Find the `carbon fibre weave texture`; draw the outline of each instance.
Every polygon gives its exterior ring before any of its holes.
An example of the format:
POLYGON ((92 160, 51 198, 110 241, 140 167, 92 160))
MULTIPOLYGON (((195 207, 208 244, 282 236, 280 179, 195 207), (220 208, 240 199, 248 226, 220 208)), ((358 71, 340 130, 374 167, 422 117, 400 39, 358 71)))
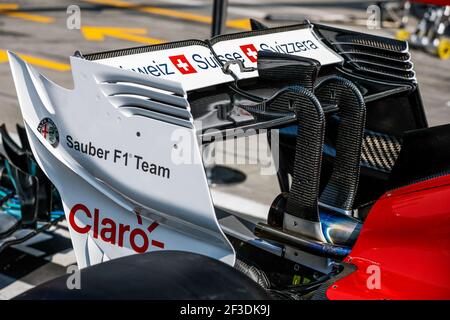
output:
POLYGON ((207 45, 204 41, 198 40, 184 40, 182 41, 170 42, 166 43, 151 45, 142 46, 116 50, 107 51, 88 54, 82 55, 86 60, 90 60, 92 61, 111 58, 129 55, 162 50, 166 50, 180 47, 198 45, 202 46, 207 47, 207 45))
MULTIPOLYGON (((292 66, 278 66, 280 67, 273 68, 266 72, 262 78, 266 78, 275 81, 286 81, 286 79, 290 79, 297 84, 304 87, 309 90, 312 90, 313 81, 307 76, 310 72, 309 70, 305 70, 302 68, 292 68, 292 66)), ((305 69, 309 69, 306 66, 305 69)), ((261 79, 261 74, 260 77, 261 79)))
POLYGON ((388 38, 345 30, 337 30, 331 27, 320 25, 316 25, 318 32, 326 38, 328 42, 338 53, 344 57, 345 61, 342 67, 343 69, 366 77, 385 80, 416 82, 416 75, 413 69, 413 65, 410 61, 411 57, 407 42, 388 38))
POLYGON ((391 171, 401 151, 401 139, 394 136, 377 132, 366 130, 362 147, 361 160, 361 165, 369 168, 388 173, 391 171))
POLYGON ((363 34, 343 34, 336 37, 336 42, 341 43, 345 43, 370 47, 373 47, 386 50, 400 52, 405 52, 408 48, 406 42, 388 38, 381 38, 373 35, 363 34))
POLYGON ((345 210, 351 210, 357 192, 359 177, 361 153, 365 122, 366 110, 363 96, 355 85, 349 80, 337 76, 333 76, 322 81, 316 88, 315 93, 322 104, 337 104, 339 107, 338 115, 340 119, 337 135, 336 146, 336 157, 334 163, 334 167, 331 176, 320 197, 320 202, 345 210))
POLYGON ((320 103, 316 96, 310 91, 303 87, 296 86, 291 87, 276 99, 266 106, 268 110, 281 111, 288 109, 296 113, 298 128, 302 129, 297 133, 296 141, 294 167, 292 177, 292 184, 287 203, 287 212, 293 216, 315 222, 319 222, 318 209, 318 199, 323 143, 324 139, 325 119, 323 111, 320 103))
POLYGON ((306 59, 297 57, 290 55, 270 52, 260 51, 258 54, 258 66, 259 78, 276 83, 289 81, 289 82, 307 89, 313 92, 313 87, 318 75, 318 71, 320 68, 320 63, 312 59, 306 59))
POLYGON ((365 72, 376 77, 385 77, 403 80, 414 80, 416 75, 409 60, 410 56, 406 42, 390 39, 384 39, 382 41, 376 37, 370 37, 366 35, 352 35, 341 35, 336 37, 336 42, 333 44, 338 51, 345 52, 346 62, 346 66, 356 69, 357 72, 365 72))

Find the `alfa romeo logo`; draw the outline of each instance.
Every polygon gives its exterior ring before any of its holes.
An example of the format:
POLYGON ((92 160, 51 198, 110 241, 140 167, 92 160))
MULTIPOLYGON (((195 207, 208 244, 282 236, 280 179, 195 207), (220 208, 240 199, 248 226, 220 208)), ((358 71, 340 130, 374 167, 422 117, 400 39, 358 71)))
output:
POLYGON ((58 130, 56 126, 53 121, 49 118, 45 118, 41 120, 37 129, 40 134, 54 147, 58 146, 59 140, 59 135, 58 130))

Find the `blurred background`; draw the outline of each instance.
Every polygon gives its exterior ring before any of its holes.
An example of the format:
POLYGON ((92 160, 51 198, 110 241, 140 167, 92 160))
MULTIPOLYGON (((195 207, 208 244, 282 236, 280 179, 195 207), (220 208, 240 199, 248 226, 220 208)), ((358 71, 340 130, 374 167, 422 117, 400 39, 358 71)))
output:
MULTIPOLYGON (((5 123, 14 138, 17 123, 22 123, 18 102, 5 50, 14 51, 52 80, 63 87, 69 88, 73 87, 69 61, 69 57, 79 50, 82 54, 185 39, 206 39, 212 35, 213 0, 83 0, 66 0, 8 1, 0 0, 0 124, 5 123)), ((249 18, 253 18, 269 26, 274 26, 299 23, 305 19, 338 27, 410 41, 412 58, 429 123, 433 126, 450 122, 450 58, 449 28, 450 0, 427 0, 439 5, 431 7, 426 3, 402 1, 308 0, 229 0, 226 20, 222 31, 226 33, 250 30, 249 18)), ((27 242, 7 249, 0 255, 0 298, 8 299, 40 283, 65 273, 67 266, 75 263, 67 226, 63 223, 27 242)), ((216 184, 212 189, 212 195, 215 203, 237 211, 258 213, 267 211, 272 200, 279 192, 276 176, 260 176, 258 167, 249 165, 237 165, 232 167, 244 173, 245 182, 233 186, 216 184)), ((216 1, 216 8, 221 6, 216 1)))

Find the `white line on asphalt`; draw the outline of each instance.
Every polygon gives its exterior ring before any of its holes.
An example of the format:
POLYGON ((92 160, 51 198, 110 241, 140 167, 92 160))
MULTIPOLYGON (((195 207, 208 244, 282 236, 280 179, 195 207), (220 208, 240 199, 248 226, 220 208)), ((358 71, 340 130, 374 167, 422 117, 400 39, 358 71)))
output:
POLYGON ((4 300, 8 300, 13 298, 22 293, 34 287, 34 286, 24 282, 20 280, 18 280, 0 290, 0 299, 4 300))
POLYGON ((65 250, 48 257, 45 257, 45 261, 46 260, 53 263, 66 267, 73 264, 76 264, 76 258, 73 249, 70 248, 65 250))

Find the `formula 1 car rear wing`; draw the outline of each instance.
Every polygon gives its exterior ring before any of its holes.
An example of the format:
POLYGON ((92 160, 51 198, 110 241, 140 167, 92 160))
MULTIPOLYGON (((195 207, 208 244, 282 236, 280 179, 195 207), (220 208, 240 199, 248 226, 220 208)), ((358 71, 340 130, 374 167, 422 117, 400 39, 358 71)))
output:
MULTIPOLYGON (((399 123, 400 131, 391 126, 387 132, 397 135, 405 130, 427 125, 407 42, 311 23, 307 21, 302 24, 272 28, 261 27, 257 30, 217 36, 207 41, 190 40, 82 55, 85 59, 155 77, 174 80, 180 83, 187 92, 196 120, 201 119, 203 133, 210 128, 218 129, 229 134, 235 126, 243 127, 244 123, 213 117, 203 108, 196 105, 203 103, 200 92, 220 92, 237 82, 245 89, 259 85, 257 66, 257 52, 271 52, 315 59, 320 63, 319 77, 339 73, 356 82, 362 89, 365 101, 375 103, 381 99, 402 95, 400 104, 409 106, 403 111, 384 110, 382 114, 371 113, 374 123, 380 121, 379 116, 398 117, 405 117, 407 113, 413 116, 403 125, 399 123)), ((283 115, 266 123, 260 118, 258 128, 295 122, 290 116, 283 115)), ((250 123, 244 121, 247 128, 250 123)))
MULTIPOLYGON (((211 128, 228 135, 244 128, 265 128, 284 127, 293 124, 312 126, 310 133, 314 139, 314 172, 305 167, 300 171, 316 183, 308 206, 315 210, 310 220, 315 225, 308 236, 324 242, 329 241, 322 233, 317 209, 318 179, 325 121, 324 115, 331 115, 339 109, 339 97, 334 94, 337 89, 322 88, 326 103, 321 105, 313 93, 315 80, 336 74, 347 79, 335 78, 339 85, 353 81, 356 85, 341 87, 357 94, 355 105, 363 111, 372 104, 374 112, 368 112, 368 129, 381 131, 388 136, 412 128, 425 127, 426 123, 406 43, 338 29, 306 23, 299 25, 259 30, 215 37, 208 41, 192 40, 85 55, 78 53, 71 58, 74 86, 73 91, 61 88, 44 77, 13 53, 8 53, 29 141, 37 162, 60 192, 79 266, 83 267, 128 254, 165 249, 198 252, 234 265, 235 253, 217 220, 198 145, 211 128), (297 57, 293 63, 303 63, 308 73, 307 90, 295 88, 280 92, 287 82, 295 83, 298 79, 290 79, 291 73, 282 74, 274 81, 262 76, 262 67, 258 62, 258 52, 262 55, 271 53, 297 57), (291 108, 266 108, 266 101, 276 104, 292 95, 296 99, 309 98, 304 110, 298 104, 291 108), (394 99, 399 106, 396 110, 385 110, 390 104, 377 105, 381 99, 394 99), (240 98, 237 102, 228 92, 239 92, 240 98), (196 120, 202 120, 202 128, 198 127, 196 120), (386 121, 386 113, 394 116, 386 121), (313 113, 314 121, 308 118, 313 113)), ((296 152, 296 156, 303 161, 306 155, 296 152)), ((364 112, 358 121, 363 126, 364 112)), ((276 64, 281 60, 267 59, 276 64)), ((347 247, 338 252, 349 252, 347 247)), ((298 200, 290 198, 289 204, 298 200)))

